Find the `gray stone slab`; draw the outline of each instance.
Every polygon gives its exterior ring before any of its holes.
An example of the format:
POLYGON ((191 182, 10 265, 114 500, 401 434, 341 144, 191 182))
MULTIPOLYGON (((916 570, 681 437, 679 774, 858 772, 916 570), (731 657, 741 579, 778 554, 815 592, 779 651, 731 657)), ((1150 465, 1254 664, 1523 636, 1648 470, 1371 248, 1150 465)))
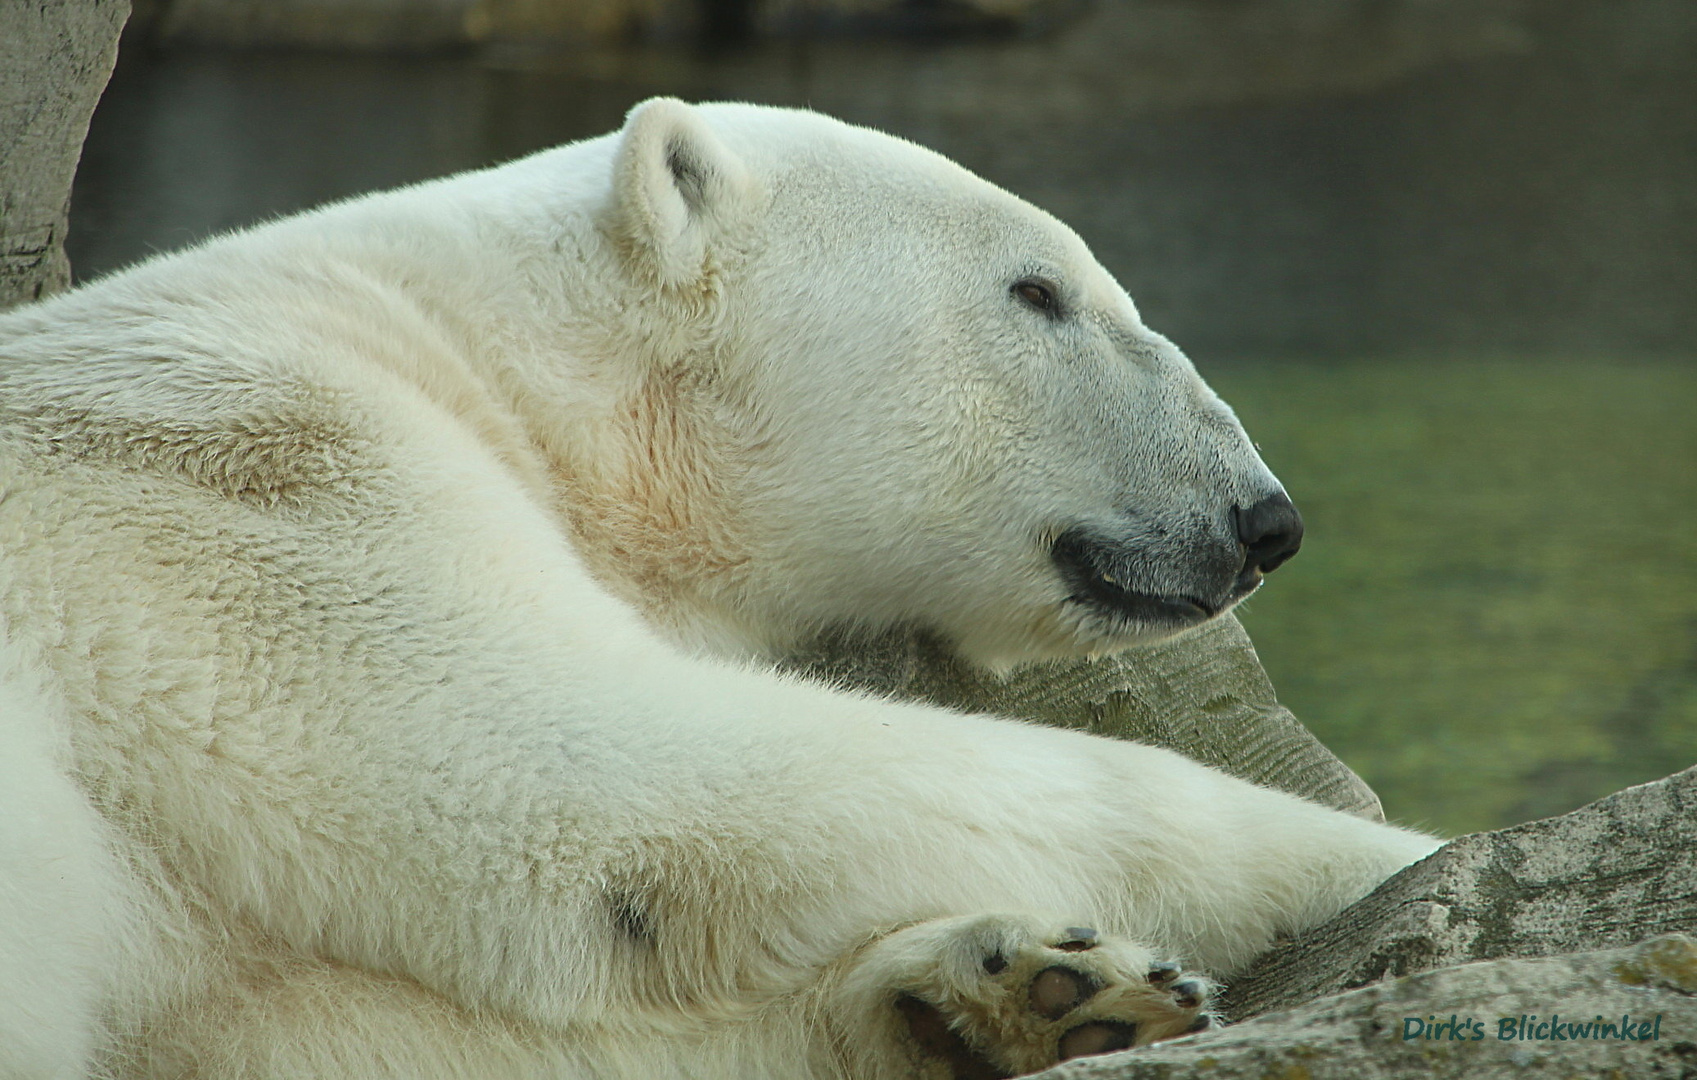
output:
POLYGON ((0 0, 0 309, 66 288, 71 272, 63 248, 72 184, 91 114, 113 70, 119 34, 130 10, 128 0, 65 0, 46 4, 35 0, 0 0))
POLYGON ((1640 1080, 1697 1076, 1697 939, 1669 934, 1632 947, 1539 958, 1501 959, 1439 969, 1326 998, 1226 1029, 1117 1054, 1072 1061, 1037 1075, 1044 1080, 1246 1080, 1570 1080, 1576 1076, 1640 1080))
POLYGON ((941 643, 919 632, 893 632, 876 636, 828 635, 785 665, 821 680, 890 696, 1055 725, 1165 747, 1247 780, 1288 791, 1377 821, 1383 818, 1379 800, 1369 787, 1280 704, 1245 630, 1230 614, 1176 639, 1107 657, 1030 664, 999 675, 962 663, 941 643))
POLYGON ((1224 1005, 1231 1016, 1249 1017, 1387 978, 1470 961, 1512 956, 1532 957, 1629 944, 1672 931, 1697 933, 1697 767, 1655 782, 1630 788, 1568 814, 1507 829, 1461 837, 1395 877, 1332 920, 1272 949, 1228 989, 1224 1005))

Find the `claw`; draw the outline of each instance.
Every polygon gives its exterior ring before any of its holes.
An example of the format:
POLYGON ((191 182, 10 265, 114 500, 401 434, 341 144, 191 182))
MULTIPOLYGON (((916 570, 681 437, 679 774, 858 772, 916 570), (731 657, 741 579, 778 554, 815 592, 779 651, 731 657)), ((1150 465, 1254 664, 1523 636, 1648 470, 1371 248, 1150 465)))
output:
POLYGON ((1098 933, 1094 928, 1076 927, 1069 927, 1064 930, 1065 938, 1053 946, 1056 950, 1072 952, 1085 951, 1095 947, 1098 942, 1098 933))

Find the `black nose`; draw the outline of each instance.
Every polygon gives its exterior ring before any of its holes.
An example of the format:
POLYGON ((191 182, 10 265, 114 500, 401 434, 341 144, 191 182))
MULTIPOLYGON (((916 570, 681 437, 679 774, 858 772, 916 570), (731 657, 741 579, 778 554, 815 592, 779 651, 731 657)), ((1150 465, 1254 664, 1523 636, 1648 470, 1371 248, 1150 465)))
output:
POLYGON ((1233 515, 1238 539, 1245 549, 1244 572, 1258 571, 1264 573, 1271 572, 1297 553, 1302 541, 1304 530, 1302 518, 1287 494, 1280 492, 1259 501, 1246 509, 1233 507, 1233 515))

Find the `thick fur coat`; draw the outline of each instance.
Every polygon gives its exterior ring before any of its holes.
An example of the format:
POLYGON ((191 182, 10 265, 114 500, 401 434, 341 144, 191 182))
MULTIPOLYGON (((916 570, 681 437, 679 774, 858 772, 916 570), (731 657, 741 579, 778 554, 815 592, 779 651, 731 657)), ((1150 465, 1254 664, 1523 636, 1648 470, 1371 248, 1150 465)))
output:
POLYGON ((1325 918, 1434 845, 1428 838, 1320 808, 1144 746, 836 692, 769 673, 766 662, 830 626, 920 624, 986 665, 1112 649, 1183 629, 1230 607, 1294 546, 1287 501, 1231 414, 1063 225, 924 149, 807 113, 658 100, 637 108, 622 132, 477 173, 332 206, 155 260, 0 319, 0 1075, 9 1078, 877 1078, 1002 1076, 1207 1025, 1207 982, 1163 961, 1228 976, 1275 936, 1325 918))

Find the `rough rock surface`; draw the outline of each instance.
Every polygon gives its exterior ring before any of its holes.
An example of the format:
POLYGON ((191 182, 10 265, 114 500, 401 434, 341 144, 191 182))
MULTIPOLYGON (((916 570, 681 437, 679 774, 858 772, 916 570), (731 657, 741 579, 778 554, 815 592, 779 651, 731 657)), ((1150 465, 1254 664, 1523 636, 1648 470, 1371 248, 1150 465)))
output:
POLYGON ((1697 939, 1676 933, 1632 947, 1539 958, 1504 959, 1445 968, 1374 985, 1213 1032, 1123 1053, 1072 1061, 1038 1075, 1044 1080, 1389 1080, 1417 1077, 1462 1080, 1598 1077, 1639 1080, 1697 1077, 1697 939))
POLYGON ((1376 821, 1384 817, 1375 793, 1279 704, 1247 634, 1233 616, 1227 616, 1175 640, 1109 657, 1027 665, 1000 676, 963 664, 939 643, 919 633, 893 633, 865 639, 843 633, 822 639, 811 649, 792 658, 786 666, 824 680, 877 693, 1077 729, 1166 747, 1251 781, 1286 790, 1376 821))
POLYGON ((1246 1018, 1387 978, 1466 962, 1512 956, 1531 957, 1626 945, 1668 932, 1697 932, 1697 767, 1655 782, 1630 788, 1568 814, 1499 831, 1461 837, 1395 877, 1332 920, 1271 950, 1229 988, 1224 1006, 1231 1017, 1246 1018))
POLYGON ((30 0, 0 0, 0 308, 37 298, 69 285, 69 264, 63 250, 71 185, 91 115, 115 64, 119 33, 129 13, 129 0, 89 0, 47 3, 30 0))

